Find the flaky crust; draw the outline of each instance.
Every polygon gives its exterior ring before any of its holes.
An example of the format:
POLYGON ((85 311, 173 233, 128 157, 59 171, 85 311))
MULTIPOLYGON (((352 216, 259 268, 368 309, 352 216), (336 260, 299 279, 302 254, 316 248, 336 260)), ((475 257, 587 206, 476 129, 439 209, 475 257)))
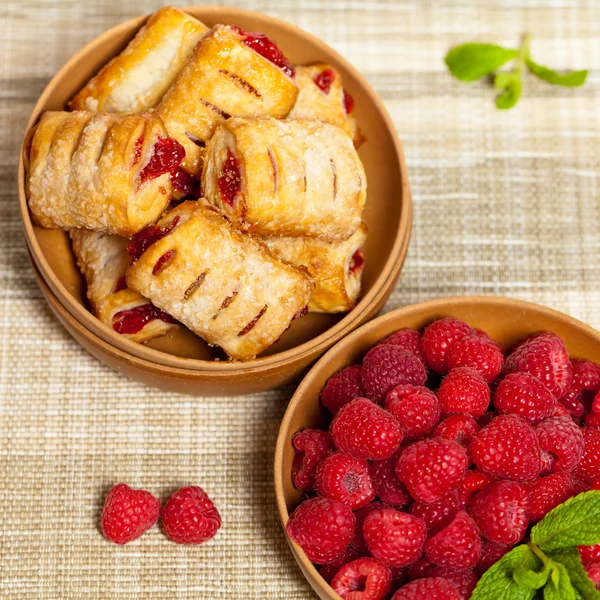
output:
POLYGON ((355 119, 351 114, 347 114, 344 105, 344 89, 341 75, 332 66, 325 63, 318 63, 313 65, 297 66, 295 78, 299 91, 295 104, 287 119, 301 119, 316 120, 338 126, 346 131, 352 138, 357 147, 362 142, 362 137, 355 119), (314 79, 327 70, 331 71, 334 75, 330 87, 327 92, 319 88, 314 79))
POLYGON ((31 141, 26 182, 26 191, 31 212, 41 226, 51 228, 73 228, 94 230, 130 236, 158 218, 169 204, 173 193, 169 173, 164 174, 141 184, 136 179, 153 154, 156 141, 168 135, 162 122, 155 117, 147 115, 133 115, 123 116, 78 111, 74 112, 46 112, 36 127, 31 141))
POLYGON ((196 19, 173 7, 164 7, 151 15, 146 23, 122 52, 100 70, 71 101, 69 106, 73 110, 88 110, 96 112, 127 113, 140 113, 154 107, 166 92, 188 60, 196 44, 209 28, 196 19))
MULTIPOLYGON (((130 260, 126 248, 128 240, 119 236, 84 230, 70 230, 69 233, 77 263, 85 278, 87 285, 87 297, 91 305, 93 314, 103 323, 115 331, 113 318, 120 312, 143 305, 150 304, 150 301, 135 291, 128 288, 118 290, 129 266, 130 260)), ((177 326, 157 319, 152 319, 136 334, 122 334, 133 341, 141 343, 166 334, 177 326)))
POLYGON ((213 134, 216 126, 230 116, 257 117, 268 115, 278 118, 284 118, 294 105, 298 91, 296 83, 279 68, 245 45, 237 32, 228 26, 216 25, 197 45, 189 62, 156 108, 156 114, 162 118, 170 134, 184 146, 187 154, 182 167, 195 176, 200 172, 204 146, 213 134))
POLYGON ((355 252, 362 248, 366 240, 368 230, 366 224, 362 223, 358 230, 346 241, 331 243, 314 238, 300 238, 282 237, 266 238, 262 240, 271 252, 280 258, 296 266, 304 267, 316 283, 309 303, 309 311, 331 313, 346 312, 354 308, 360 294, 362 269, 351 270, 351 264, 355 252))
POLYGON ((363 166, 348 134, 338 127, 316 121, 298 120, 283 121, 267 118, 255 120, 232 118, 218 127, 207 149, 207 154, 202 176, 202 189, 207 199, 243 230, 266 236, 318 237, 328 241, 340 241, 348 238, 358 229, 366 197, 366 177, 363 166), (239 164, 241 190, 231 204, 221 196, 218 180, 229 155, 235 156, 239 164))
POLYGON ((313 287, 311 278, 300 270, 273 257, 262 244, 248 236, 242 235, 211 207, 201 202, 187 201, 172 210, 158 223, 159 228, 177 224, 170 234, 151 245, 130 268, 127 274, 128 285, 150 299, 154 304, 186 325, 210 344, 220 346, 234 360, 250 360, 277 340, 297 315, 307 306, 313 287))

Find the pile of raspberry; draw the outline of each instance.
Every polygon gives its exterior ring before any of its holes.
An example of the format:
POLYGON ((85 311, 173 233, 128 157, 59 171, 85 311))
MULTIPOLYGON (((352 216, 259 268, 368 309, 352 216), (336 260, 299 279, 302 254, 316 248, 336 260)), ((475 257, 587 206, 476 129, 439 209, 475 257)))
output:
MULTIPOLYGON (((370 349, 360 364, 349 366, 330 378, 321 392, 321 402, 332 415, 329 431, 310 429, 297 433, 292 440, 296 452, 292 469, 293 485, 307 495, 288 520, 287 531, 341 598, 352 600, 462 600, 470 597, 479 577, 508 551, 527 537, 528 528, 569 497, 590 489, 600 489, 600 366, 590 361, 570 358, 562 340, 555 333, 541 332, 518 343, 508 353, 487 334, 451 317, 432 322, 422 333, 412 329, 400 329, 370 349)), ((594 582, 600 581, 600 545, 579 548, 583 563, 594 582)))

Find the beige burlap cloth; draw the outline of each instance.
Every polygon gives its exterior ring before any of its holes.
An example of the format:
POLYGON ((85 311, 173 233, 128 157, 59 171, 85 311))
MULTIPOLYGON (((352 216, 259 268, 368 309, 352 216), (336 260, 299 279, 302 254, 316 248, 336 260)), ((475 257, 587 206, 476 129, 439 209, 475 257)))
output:
MULTIPOLYGON (((101 365, 74 342, 50 314, 34 282, 21 233, 17 207, 16 164, 21 135, 34 102, 54 72, 85 43, 119 21, 156 9, 161 3, 141 0, 2 0, 0 8, 0 597, 9 599, 303 599, 315 597, 290 556, 275 510, 271 462, 278 425, 293 389, 230 399, 185 397, 154 390, 128 380, 101 365), (140 542, 121 548, 105 542, 96 527, 106 487, 120 479, 163 496, 176 486, 200 483, 215 500, 223 516, 223 528, 210 544, 194 549, 173 545, 154 528, 140 542)), ((386 310, 436 297, 465 294, 491 294, 518 297, 551 306, 600 327, 600 4, 561 0, 451 1, 440 3, 415 0, 241 0, 226 2, 272 14, 305 28, 334 46, 366 75, 388 107, 405 147, 415 205, 414 230, 405 269, 386 310), (510 112, 494 109, 492 90, 485 84, 466 86, 450 79, 441 60, 449 45, 477 38, 514 45, 525 30, 532 34, 535 55, 553 67, 591 68, 589 80, 582 89, 553 88, 528 78, 521 103, 510 112)))

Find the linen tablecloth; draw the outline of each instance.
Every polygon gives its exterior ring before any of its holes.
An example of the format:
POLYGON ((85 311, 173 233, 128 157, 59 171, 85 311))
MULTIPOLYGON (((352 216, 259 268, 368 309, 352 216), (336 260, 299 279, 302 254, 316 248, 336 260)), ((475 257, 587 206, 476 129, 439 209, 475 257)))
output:
MULTIPOLYGON (((109 370, 81 349, 54 319, 36 287, 27 256, 17 209, 16 166, 20 141, 33 104, 53 74, 81 46, 115 24, 161 6, 152 0, 3 0, 0 10, 0 597, 14 599, 306 599, 314 596, 289 553, 276 513, 272 481, 272 457, 278 426, 293 388, 234 398, 196 398, 161 392, 133 382, 109 370), (199 484, 213 497, 223 516, 223 528, 213 541, 196 549, 173 545, 155 527, 139 542, 121 548, 107 543, 98 531, 98 518, 106 489, 118 480, 147 489, 163 497, 181 485, 199 484)), ((405 148, 415 207, 412 241, 401 279, 384 310, 439 297, 466 294, 507 295, 546 304, 600 328, 600 3, 561 0, 449 1, 393 0, 221 0, 288 20, 327 41, 364 73, 388 107, 405 148), (442 60, 448 46, 473 39, 516 45, 524 32, 531 32, 534 57, 555 68, 590 68, 588 83, 580 89, 554 88, 527 76, 522 102, 507 113, 495 110, 491 86, 484 82, 466 86, 449 77, 442 60)))

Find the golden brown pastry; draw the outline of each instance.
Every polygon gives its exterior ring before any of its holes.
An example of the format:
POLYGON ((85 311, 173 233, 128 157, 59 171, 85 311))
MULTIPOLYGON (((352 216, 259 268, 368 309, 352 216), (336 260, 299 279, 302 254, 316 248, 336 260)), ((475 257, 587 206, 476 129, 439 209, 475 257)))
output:
POLYGON ((87 286, 87 296, 92 308, 93 314, 103 323, 117 332, 124 335, 133 341, 141 343, 166 334, 176 326, 173 318, 151 304, 149 300, 143 297, 139 293, 127 288, 125 281, 125 275, 130 263, 130 259, 126 249, 128 240, 119 236, 97 232, 80 230, 70 230, 73 250, 80 268, 86 280, 87 286))
POLYGON ((207 149, 206 160, 202 175, 202 187, 205 197, 243 230, 266 236, 319 237, 328 241, 340 241, 349 237, 358 229, 366 197, 366 177, 363 166, 348 134, 338 127, 316 121, 297 120, 285 121, 268 118, 255 120, 232 118, 218 127, 207 149))
POLYGON ((187 154, 182 167, 192 174, 199 174, 201 167, 203 149, 217 126, 230 116, 253 117, 268 115, 279 118, 287 116, 294 104, 298 90, 292 78, 293 69, 274 43, 261 34, 246 33, 234 26, 217 25, 198 43, 189 62, 156 108, 156 114, 162 118, 170 134, 184 146, 187 154))
POLYGON ((264 238, 263 241, 271 252, 280 258, 296 266, 304 266, 316 284, 309 303, 309 311, 333 313, 350 311, 355 306, 361 290, 361 279, 364 263, 362 248, 367 238, 367 226, 363 223, 355 233, 345 241, 334 243, 329 243, 316 238, 296 238, 284 237, 264 238))
POLYGON ((26 162, 27 171, 26 188, 31 212, 41 226, 51 228, 80 228, 130 236, 158 218, 169 204, 173 191, 170 175, 179 165, 185 152, 177 142, 169 137, 161 120, 148 114, 123 116, 77 111, 73 112, 47 112, 42 116, 30 140, 30 147, 26 162))
POLYGON ((349 134, 357 147, 362 141, 362 136, 352 112, 354 108, 354 101, 344 89, 341 75, 330 65, 323 63, 318 63, 313 65, 303 66, 297 66, 295 79, 300 91, 295 104, 287 119, 312 119, 339 126, 349 134))
POLYGON ((289 326, 293 319, 304 313, 314 286, 310 277, 300 270, 273 257, 264 246, 249 236, 242 235, 214 209, 202 202, 187 201, 167 213, 152 231, 137 235, 132 242, 132 255, 137 259, 127 272, 127 284, 151 300, 154 304, 173 316, 212 345, 219 345, 232 359, 249 361, 276 341, 289 326))
POLYGON ((143 112, 155 106, 173 82, 188 60, 196 44, 209 29, 203 23, 181 11, 172 7, 164 7, 150 16, 146 23, 123 51, 100 70, 71 101, 69 106, 73 110, 88 110, 96 112, 137 113, 143 112))

